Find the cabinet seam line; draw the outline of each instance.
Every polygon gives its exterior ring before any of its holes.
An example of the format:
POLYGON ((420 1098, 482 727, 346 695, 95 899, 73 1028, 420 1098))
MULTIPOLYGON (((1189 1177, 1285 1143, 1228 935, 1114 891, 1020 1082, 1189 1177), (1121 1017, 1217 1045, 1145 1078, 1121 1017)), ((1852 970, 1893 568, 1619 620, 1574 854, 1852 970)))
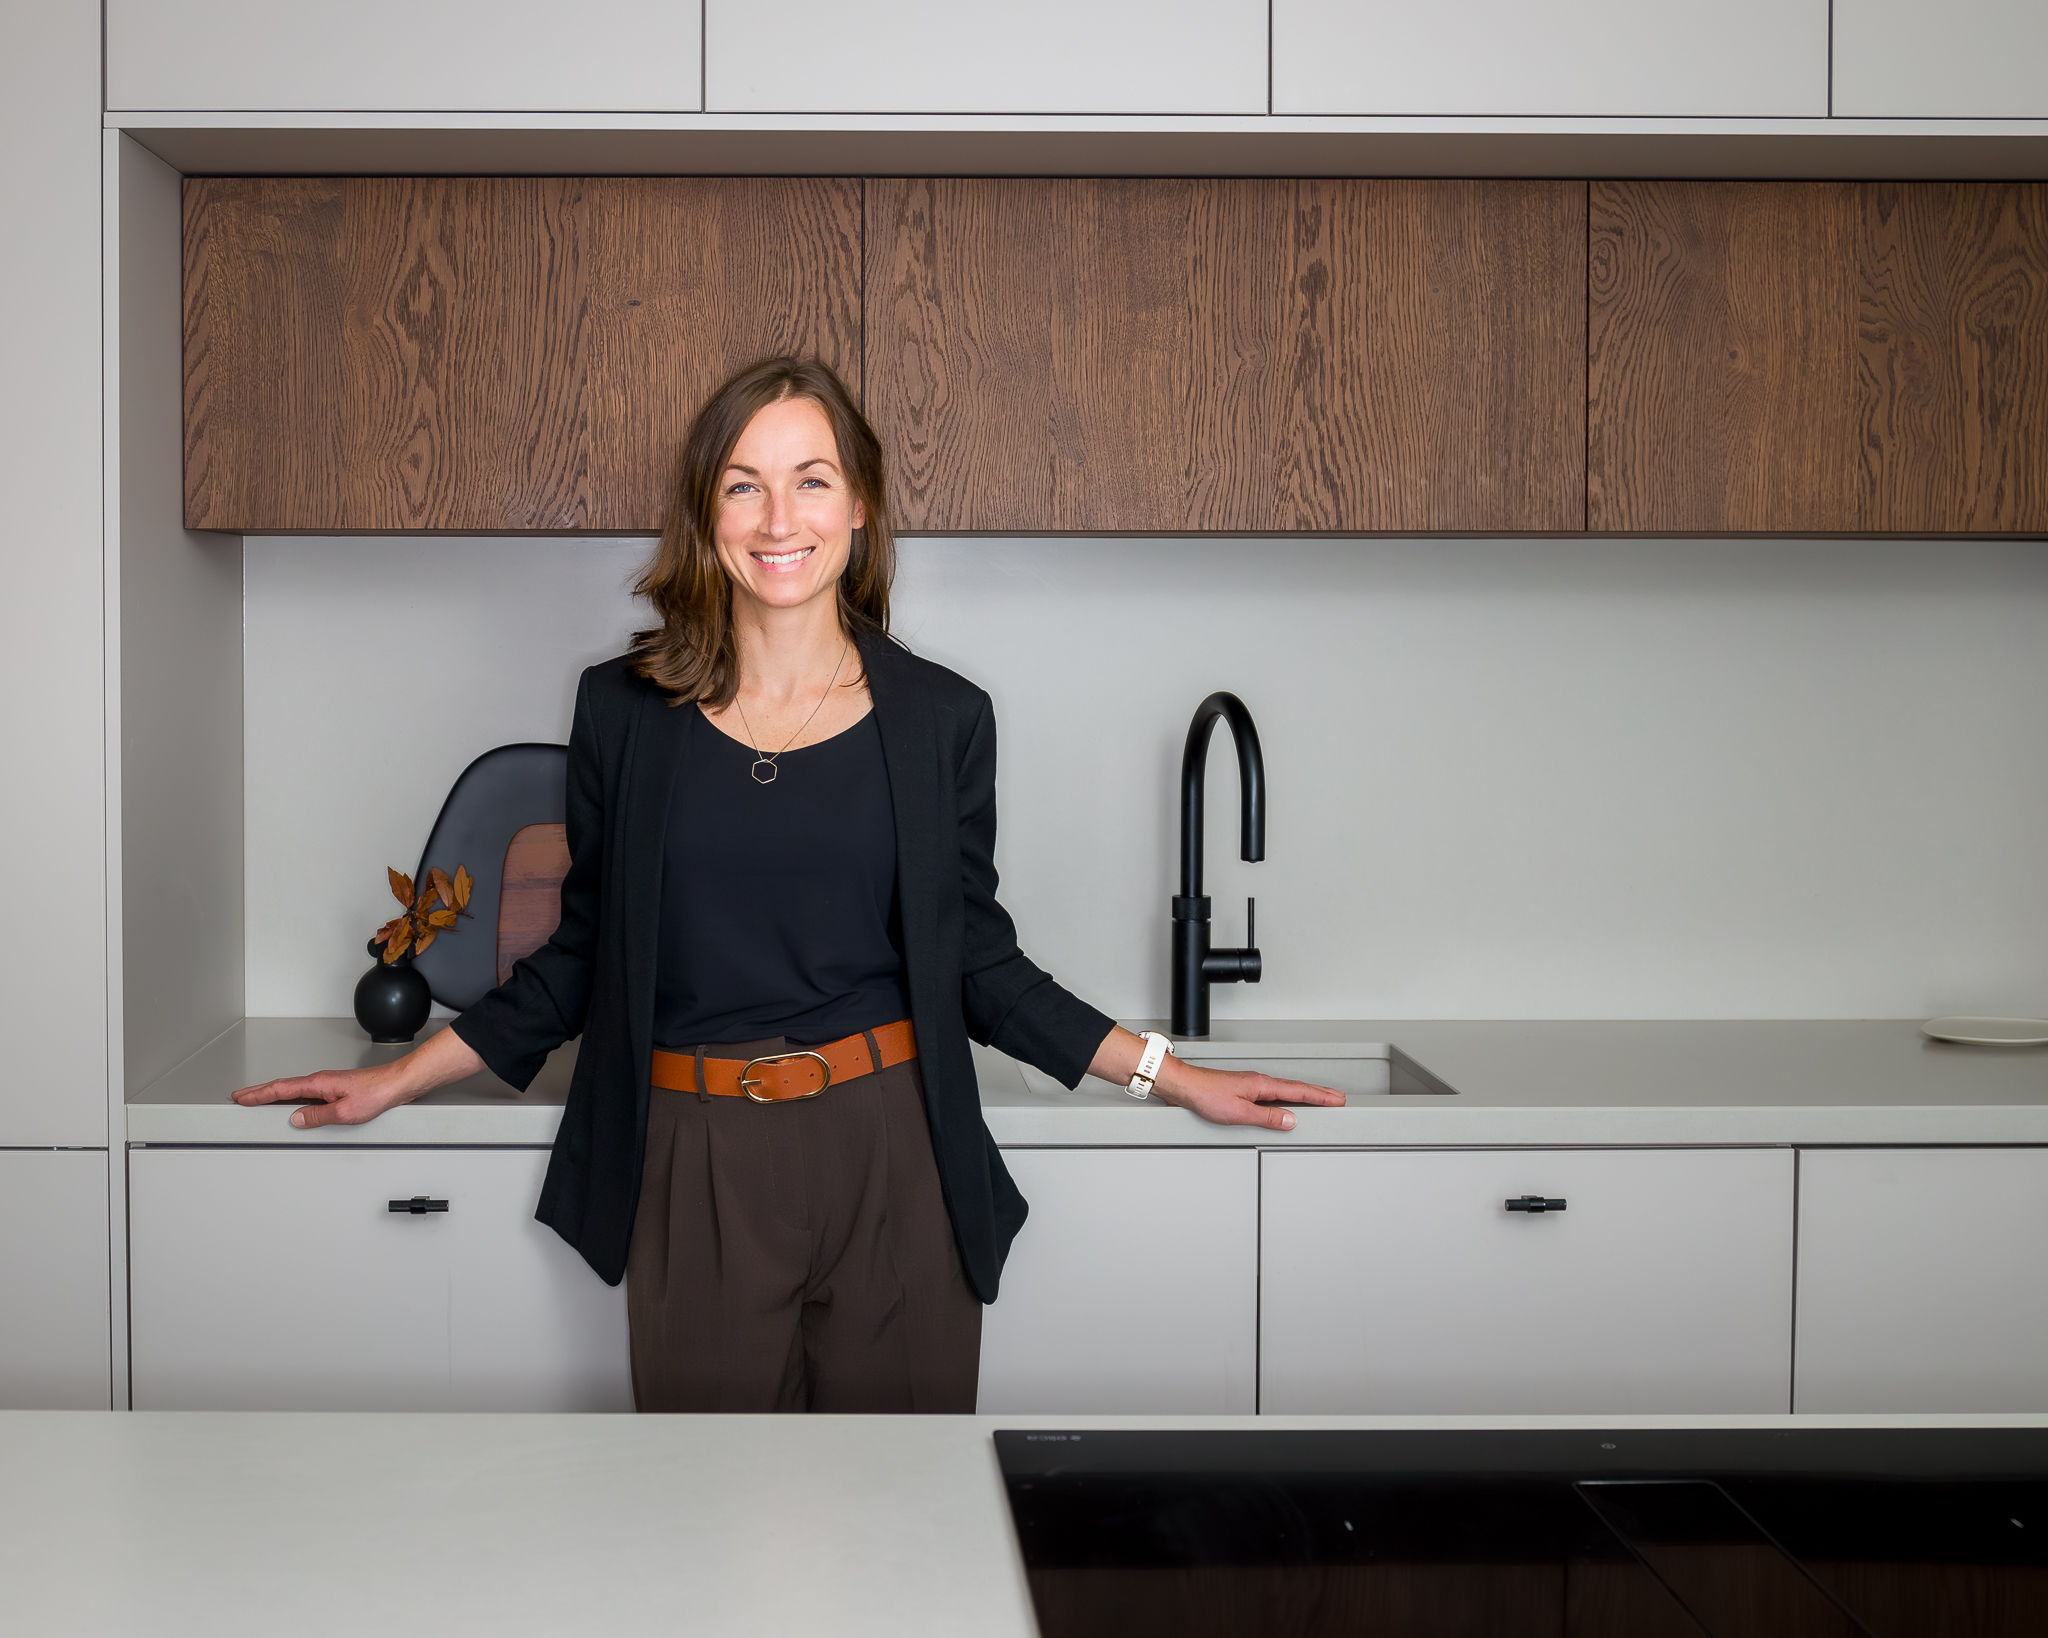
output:
POLYGON ((1792 1150, 1794 1164, 1792 1210, 1791 1308, 1789 1323, 1788 1412, 1797 1413, 1797 1297, 1799 1278, 1799 1235, 1801 1215, 1801 1186, 1803 1175, 1803 1151, 1796 1147, 1792 1150))

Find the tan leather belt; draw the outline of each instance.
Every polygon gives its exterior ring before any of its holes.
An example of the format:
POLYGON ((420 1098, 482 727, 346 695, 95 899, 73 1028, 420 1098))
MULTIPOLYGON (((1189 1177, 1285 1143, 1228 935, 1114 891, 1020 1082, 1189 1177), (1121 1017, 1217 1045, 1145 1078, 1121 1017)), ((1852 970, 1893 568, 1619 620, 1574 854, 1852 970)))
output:
POLYGON ((666 1090, 722 1096, 743 1096, 763 1104, 815 1097, 828 1087, 905 1062, 917 1056, 912 1023, 906 1019, 811 1049, 795 1049, 745 1060, 673 1053, 657 1049, 652 1052, 651 1085, 666 1090), (879 1052, 879 1063, 870 1047, 870 1038, 879 1052), (698 1068, 703 1065, 703 1085, 699 1085, 698 1068))

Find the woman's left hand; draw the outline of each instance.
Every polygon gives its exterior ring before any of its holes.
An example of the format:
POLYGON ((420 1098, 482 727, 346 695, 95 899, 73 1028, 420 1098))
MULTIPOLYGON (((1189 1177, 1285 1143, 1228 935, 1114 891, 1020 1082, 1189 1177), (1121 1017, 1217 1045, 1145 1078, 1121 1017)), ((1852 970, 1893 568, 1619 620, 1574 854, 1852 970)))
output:
MULTIPOLYGON (((1343 1105, 1346 1095, 1330 1088, 1278 1078, 1255 1071, 1231 1071, 1193 1065, 1169 1053, 1161 1063, 1151 1094, 1160 1101, 1187 1108, 1211 1123, 1226 1125, 1255 1125, 1283 1131, 1292 1129, 1296 1118, 1282 1104, 1343 1105)), ((1145 1043, 1134 1033, 1116 1026, 1102 1042, 1090 1065, 1090 1074, 1119 1085, 1128 1083, 1141 1061, 1145 1043)))
POLYGON ((1296 1125, 1293 1113, 1277 1104, 1344 1105, 1345 1094, 1326 1087, 1279 1078, 1256 1071, 1232 1071, 1193 1065, 1168 1055, 1155 1081, 1152 1095, 1161 1101, 1188 1108, 1205 1120, 1222 1125, 1255 1125, 1285 1131, 1296 1125))

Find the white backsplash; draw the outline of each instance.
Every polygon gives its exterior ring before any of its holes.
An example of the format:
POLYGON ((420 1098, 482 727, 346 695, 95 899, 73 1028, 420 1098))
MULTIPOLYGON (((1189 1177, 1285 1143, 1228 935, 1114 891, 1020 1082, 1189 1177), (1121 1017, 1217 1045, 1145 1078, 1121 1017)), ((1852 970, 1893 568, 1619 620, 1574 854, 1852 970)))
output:
MULTIPOLYGON (((1847 1017, 2048 1010, 2048 558, 2039 543, 1524 539, 1434 540, 981 538, 904 541, 896 627, 912 647, 987 686, 1000 712, 1003 892, 1030 954, 1075 990, 1120 1016, 1163 1013, 1180 750, 1192 707, 1212 688, 1237 691, 1259 722, 1270 780, 1268 863, 1237 861, 1234 754, 1220 728, 1210 758, 1208 879, 1220 944, 1241 942, 1244 894, 1257 893, 1265 983, 1213 991, 1217 1017, 1847 1017)), ((253 1016, 346 1013, 368 933, 388 915, 383 866, 410 869, 454 775, 492 744, 566 738, 577 670, 619 649, 639 618, 626 591, 644 540, 252 537, 246 544, 248 1010, 253 1016)))

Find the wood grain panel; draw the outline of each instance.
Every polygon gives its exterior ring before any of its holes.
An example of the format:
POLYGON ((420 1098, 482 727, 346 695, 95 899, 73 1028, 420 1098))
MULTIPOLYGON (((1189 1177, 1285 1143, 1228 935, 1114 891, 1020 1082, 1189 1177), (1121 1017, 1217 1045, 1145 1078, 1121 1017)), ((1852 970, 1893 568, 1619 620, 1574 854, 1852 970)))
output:
POLYGON ((1860 473, 1855 527, 1867 530, 1986 532, 2048 530, 2048 189, 2038 185, 1867 185, 1857 188, 1858 316, 1856 339, 1860 473))
POLYGON ((861 386, 861 183, 849 179, 617 178, 584 183, 591 213, 593 527, 627 533, 660 528, 669 513, 677 453, 690 415, 728 374, 757 359, 782 354, 817 356, 837 368, 857 394, 861 386))
POLYGON ((844 181, 517 178, 207 179, 186 184, 187 525, 241 531, 556 530, 656 531, 665 520, 675 449, 688 414, 732 368, 780 350, 823 356, 858 380, 860 183, 844 181))
POLYGON ((285 515, 328 520, 342 518, 349 460, 336 407, 342 402, 342 355, 337 343, 345 302, 339 255, 346 209, 345 184, 326 180, 285 184, 263 179, 217 179, 184 184, 183 275, 185 487, 185 525, 199 529, 246 529, 256 520, 285 515), (302 413, 316 404, 328 413, 302 413))
POLYGON ((1055 529, 1052 464, 1046 441, 1030 435, 1052 400, 1051 286, 1046 254, 1052 223, 1053 182, 878 178, 867 183, 865 270, 867 413, 888 455, 897 526, 933 529, 971 528, 970 518, 1004 517, 1018 530, 1055 529))
POLYGON ((1277 528, 1332 530, 1558 531, 1583 527, 1585 192, 1581 184, 1489 182, 1304 182, 1293 185, 1288 426, 1277 528))
POLYGON ((1214 315, 1198 311, 1191 287, 1195 199, 1210 185, 1176 180, 1066 181, 1053 185, 1050 341, 1053 389, 1048 405, 1054 517, 1105 530, 1200 528, 1198 494, 1213 467, 1232 452, 1199 446, 1190 436, 1198 353, 1217 327, 1214 315))
POLYGON ((573 179, 213 179, 186 183, 187 526, 247 530, 556 529, 582 527, 586 513, 580 195, 573 179))
POLYGON ((898 522, 911 530, 1574 530, 1582 525, 1584 187, 1580 184, 1156 180, 876 184, 869 221, 868 406, 887 445, 902 450, 898 522))
POLYGON ((2038 184, 1939 184, 1606 182, 1593 184, 1589 294, 1588 526, 1622 532, 2043 532, 2048 519, 2048 189, 2038 184))

